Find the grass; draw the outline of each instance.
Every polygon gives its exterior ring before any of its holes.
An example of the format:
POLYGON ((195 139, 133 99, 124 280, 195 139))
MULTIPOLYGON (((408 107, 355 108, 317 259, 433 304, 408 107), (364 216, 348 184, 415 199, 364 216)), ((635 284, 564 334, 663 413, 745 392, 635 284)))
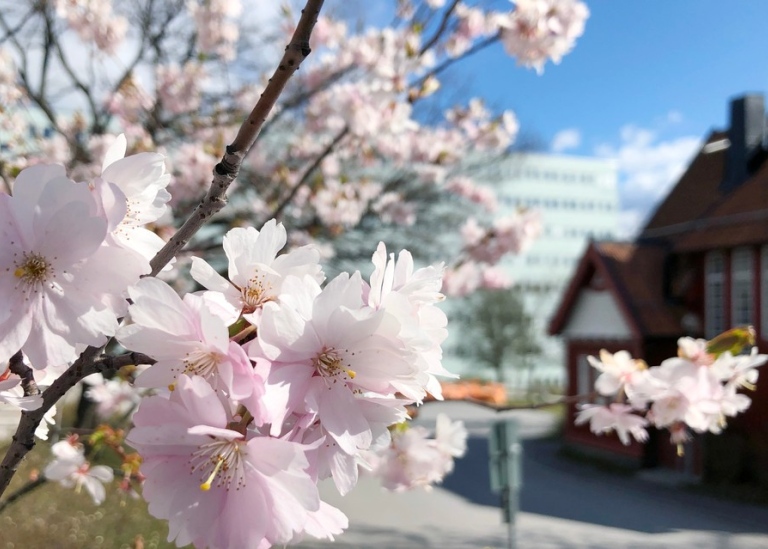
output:
MULTIPOLYGON (((53 482, 46 482, 5 509, 0 516, 0 549, 26 549, 36 547, 51 549, 167 549, 176 546, 165 541, 168 531, 167 524, 148 515, 145 501, 118 494, 116 482, 107 487, 107 499, 102 505, 96 506, 85 491, 78 493, 73 489, 66 489, 53 482)), ((26 458, 6 493, 6 497, 28 482, 31 473, 44 468, 49 458, 49 448, 47 444, 39 444, 26 458)), ((0 456, 5 454, 5 445, 0 450, 0 456)))

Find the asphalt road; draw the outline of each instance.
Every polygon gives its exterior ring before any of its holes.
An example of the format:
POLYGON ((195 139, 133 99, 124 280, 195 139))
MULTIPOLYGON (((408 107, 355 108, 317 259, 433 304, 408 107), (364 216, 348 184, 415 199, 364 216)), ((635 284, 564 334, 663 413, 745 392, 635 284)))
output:
MULTIPOLYGON (((646 548, 747 549, 768 548, 768 509, 724 501, 635 475, 623 475, 600 470, 591 465, 573 461, 559 455, 560 443, 549 436, 554 428, 551 416, 543 412, 510 413, 519 419, 523 436, 523 479, 516 537, 518 549, 537 548, 597 549, 646 548)), ((439 411, 445 411, 454 418, 464 419, 471 430, 467 455, 456 463, 455 471, 441 486, 430 492, 420 491, 394 494, 381 490, 374 479, 364 478, 353 492, 343 499, 328 484, 322 486, 323 498, 347 512, 351 528, 332 545, 343 547, 402 549, 431 548, 448 549, 508 547, 507 526, 502 523, 498 496, 489 489, 487 424, 499 416, 488 410, 461 403, 440 403, 426 406, 417 421, 429 425, 439 411)), ((332 544, 306 541, 301 547, 324 548, 332 544)))

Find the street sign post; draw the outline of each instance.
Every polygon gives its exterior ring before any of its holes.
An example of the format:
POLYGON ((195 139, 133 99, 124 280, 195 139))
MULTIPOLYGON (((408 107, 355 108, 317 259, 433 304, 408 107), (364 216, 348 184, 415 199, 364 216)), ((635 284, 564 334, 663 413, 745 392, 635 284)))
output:
POLYGON ((509 549, 516 549, 515 517, 519 507, 519 492, 522 487, 522 446, 519 441, 518 424, 513 418, 494 422, 489 439, 490 471, 491 491, 501 494, 504 522, 509 524, 509 549))

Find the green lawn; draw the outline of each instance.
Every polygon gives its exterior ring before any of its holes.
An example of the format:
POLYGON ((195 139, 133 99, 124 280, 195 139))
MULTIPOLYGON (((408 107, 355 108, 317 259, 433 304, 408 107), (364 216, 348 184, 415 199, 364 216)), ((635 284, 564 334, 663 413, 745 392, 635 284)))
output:
MULTIPOLYGON (((168 531, 166 523, 148 516, 145 501, 124 496, 118 493, 116 481, 108 485, 106 501, 97 507, 85 491, 78 493, 73 489, 66 489, 53 482, 47 482, 15 502, 0 514, 0 549, 29 549, 34 548, 59 549, 155 549, 176 547, 165 541, 168 531)), ((25 460, 5 495, 10 495, 28 481, 30 473, 44 468, 50 455, 48 444, 39 444, 25 460)), ((5 455, 5 445, 0 450, 0 455, 5 455)))

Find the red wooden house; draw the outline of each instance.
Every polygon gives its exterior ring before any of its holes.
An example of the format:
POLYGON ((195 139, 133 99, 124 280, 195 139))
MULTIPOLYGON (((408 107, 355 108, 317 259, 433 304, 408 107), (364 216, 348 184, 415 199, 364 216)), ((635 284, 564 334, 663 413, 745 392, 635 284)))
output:
MULTIPOLYGON (((562 336, 567 349, 568 393, 574 395, 590 392, 596 373, 585 358, 604 348, 612 352, 623 349, 653 365, 676 354, 677 338, 687 336, 709 338, 733 326, 750 324, 756 327, 760 352, 768 352, 768 171, 764 101, 761 95, 749 95, 732 100, 730 129, 712 132, 667 197, 661 202, 634 242, 593 242, 588 246, 549 326, 550 333, 562 336)), ((716 475, 726 470, 733 480, 757 480, 768 485, 768 369, 762 375, 750 409, 744 415, 730 421, 725 433, 717 437, 697 437, 685 461, 679 459, 663 433, 656 433, 648 443, 623 446, 616 437, 591 435, 587 427, 573 426, 574 404, 570 408, 565 433, 565 443, 623 456, 645 466, 659 465, 716 475)))

